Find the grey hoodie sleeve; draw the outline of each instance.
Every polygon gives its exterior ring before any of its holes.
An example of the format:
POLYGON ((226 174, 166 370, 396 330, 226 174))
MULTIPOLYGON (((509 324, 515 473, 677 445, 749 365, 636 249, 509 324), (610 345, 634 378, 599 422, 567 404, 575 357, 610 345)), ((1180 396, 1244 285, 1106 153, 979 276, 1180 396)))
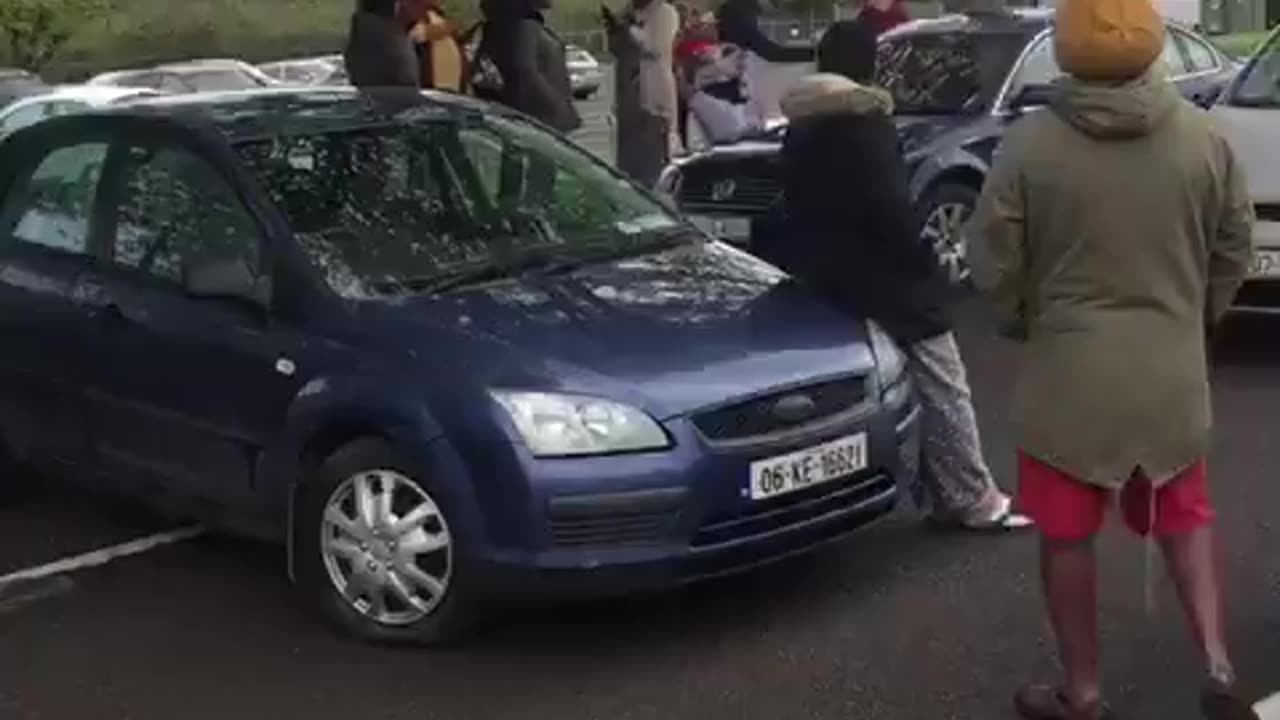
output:
POLYGON ((1244 174, 1230 145, 1224 138, 1220 138, 1220 168, 1224 181, 1221 212, 1215 234, 1210 240, 1208 274, 1208 322, 1215 325, 1226 314, 1242 283, 1253 257, 1252 235, 1255 219, 1252 201, 1244 174))
POLYGON ((1027 299, 1025 295, 1027 254, 1026 241, 1026 214, 1022 170, 1018 159, 1024 154, 1018 149, 1016 130, 1004 142, 986 179, 973 216, 963 231, 968 236, 973 258, 972 266, 974 281, 980 289, 989 294, 994 307, 1000 333, 1004 336, 1019 341, 1026 339, 1029 328, 1025 310, 1027 299))

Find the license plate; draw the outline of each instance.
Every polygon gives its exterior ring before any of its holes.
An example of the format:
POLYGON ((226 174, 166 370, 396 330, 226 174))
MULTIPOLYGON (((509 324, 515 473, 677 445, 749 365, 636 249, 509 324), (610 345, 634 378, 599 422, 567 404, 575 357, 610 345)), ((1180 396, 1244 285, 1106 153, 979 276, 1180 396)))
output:
POLYGON ((846 477, 865 469, 867 465, 867 440, 865 434, 857 434, 787 454, 753 462, 750 466, 750 495, 753 500, 763 500, 799 491, 809 487, 846 477))
POLYGON ((691 220, 698 227, 712 236, 732 242, 739 243, 749 240, 751 228, 749 219, 740 217, 691 216, 691 220))
POLYGON ((1249 272, 1250 276, 1256 278, 1271 278, 1280 277, 1280 250, 1256 250, 1249 272))

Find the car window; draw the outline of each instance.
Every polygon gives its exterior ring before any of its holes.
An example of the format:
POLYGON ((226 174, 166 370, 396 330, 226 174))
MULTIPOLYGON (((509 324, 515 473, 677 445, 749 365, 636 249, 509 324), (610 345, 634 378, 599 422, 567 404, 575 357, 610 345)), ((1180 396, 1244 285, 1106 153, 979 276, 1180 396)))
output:
POLYGON ((263 86, 254 76, 236 69, 219 69, 217 70, 203 70, 191 71, 183 73, 183 79, 187 85, 199 92, 209 92, 232 91, 253 89, 263 86))
POLYGON ((90 219, 108 146, 104 143, 84 143, 60 147, 50 152, 38 163, 31 174, 17 181, 6 196, 0 209, 0 237, 75 253, 87 252, 90 219))
POLYGON ((987 106, 1005 80, 1026 43, 1025 35, 1017 33, 990 33, 954 32, 894 36, 880 43, 878 50, 877 73, 878 83, 893 95, 895 108, 902 114, 951 114, 975 111, 987 106))
POLYGON ((520 119, 441 113, 432 120, 308 136, 286 136, 244 144, 237 149, 247 165, 288 218, 297 241, 319 267, 335 291, 347 297, 363 298, 421 292, 458 273, 483 270, 500 276, 516 271, 535 258, 571 262, 602 252, 624 252, 661 239, 666 232, 686 227, 660 204, 637 190, 632 184, 569 143, 520 119))
POLYGON ((115 241, 111 252, 115 264, 135 269, 165 280, 180 282, 184 267, 194 260, 241 260, 256 274, 259 268, 259 234, 256 222, 240 201, 231 185, 205 160, 180 147, 161 146, 156 148, 135 146, 128 148, 121 178, 120 204, 117 209, 115 241))
POLYGON ((1273 35, 1270 41, 1242 71, 1231 101, 1233 105, 1252 107, 1280 108, 1280 33, 1273 35))
POLYGON ((33 124, 47 117, 48 104, 43 102, 34 102, 9 111, 0 122, 0 136, 9 134, 33 124))
POLYGON ((1178 32, 1177 36, 1182 46, 1186 58, 1188 71, 1193 73, 1213 71, 1219 68, 1219 60, 1213 50, 1204 42, 1186 33, 1178 32))
MULTIPOLYGON (((1023 86, 1031 84, 1049 84, 1063 74, 1057 62, 1052 35, 1047 35, 1039 40, 1033 48, 1028 52, 1016 74, 1011 90, 1014 94, 1023 86)), ((1187 74, 1187 65, 1172 33, 1166 33, 1164 46, 1161 57, 1171 76, 1187 74)))
POLYGON ((1165 32, 1164 46, 1161 58, 1170 76, 1176 77, 1189 73, 1188 64, 1174 32, 1165 32))

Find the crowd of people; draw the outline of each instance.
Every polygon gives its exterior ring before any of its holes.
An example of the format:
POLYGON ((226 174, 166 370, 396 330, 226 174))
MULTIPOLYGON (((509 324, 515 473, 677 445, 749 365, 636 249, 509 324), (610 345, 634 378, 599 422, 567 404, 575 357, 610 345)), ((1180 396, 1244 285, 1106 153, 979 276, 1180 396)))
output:
MULTIPOLYGON (((1018 452, 1018 497, 1001 491, 984 459, 965 369, 952 329, 952 290, 920 235, 888 92, 876 85, 877 37, 906 18, 899 0, 868 0, 855 18, 832 24, 816 48, 781 46, 760 31, 760 0, 725 0, 713 16, 658 0, 633 0, 621 11, 603 9, 601 19, 616 66, 617 165, 639 182, 651 186, 677 147, 737 140, 763 128, 770 107, 764 84, 755 80, 767 62, 816 62, 816 72, 786 90, 778 104, 789 125, 782 148, 782 199, 752 227, 752 250, 855 317, 873 319, 903 347, 923 412, 920 472, 915 500, 934 523, 965 530, 1036 530, 1040 535, 1043 591, 1066 677, 1060 683, 1026 686, 1015 695, 1017 710, 1027 720, 1096 720, 1113 717, 1102 696, 1098 662, 1095 539, 1112 495, 1118 496, 1125 525, 1161 547, 1205 665, 1201 710, 1209 720, 1257 719, 1236 691, 1235 672, 1226 643, 1205 462, 1211 426, 1207 342, 1240 286, 1251 256, 1253 212, 1238 161, 1207 115, 1180 97, 1162 73, 1163 23, 1149 0, 1061 0, 1056 11, 1055 54, 1063 72, 1048 110, 1019 121, 1001 147, 968 230, 978 284, 991 292, 1002 332, 1024 346, 1014 405, 1018 452)), ((404 85, 475 93, 511 106, 564 133, 578 128, 561 41, 544 22, 548 0, 482 0, 483 26, 460 32, 432 0, 360 0, 347 51, 348 72, 356 86, 404 85), (462 51, 474 32, 482 33, 476 54, 462 51)))

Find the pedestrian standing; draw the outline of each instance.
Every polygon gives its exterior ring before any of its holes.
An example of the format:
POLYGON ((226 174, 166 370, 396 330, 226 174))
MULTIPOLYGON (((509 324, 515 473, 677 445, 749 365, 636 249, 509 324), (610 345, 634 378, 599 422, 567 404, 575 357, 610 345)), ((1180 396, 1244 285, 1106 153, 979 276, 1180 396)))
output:
POLYGON ((1055 55, 1067 77, 1060 80, 1048 110, 1027 116, 1010 129, 986 183, 973 224, 978 282, 993 292, 1004 330, 1023 344, 1014 407, 1019 455, 1019 507, 1033 517, 1042 533, 1041 558, 1045 598, 1066 674, 1062 685, 1025 687, 1015 699, 1022 717, 1088 720, 1110 716, 1101 696, 1098 663, 1095 538, 1111 496, 1116 493, 1128 528, 1160 544, 1207 669, 1201 710, 1211 720, 1256 717, 1235 692, 1236 679, 1225 637, 1205 465, 1211 422, 1205 331, 1225 315, 1250 262, 1252 211, 1240 164, 1209 116, 1180 97, 1159 60, 1164 44, 1164 24, 1148 0, 1063 0, 1056 9, 1055 55))
POLYGON ((783 199, 765 223, 753 229, 752 249, 854 317, 871 319, 904 350, 909 374, 921 404, 922 445, 915 499, 934 522, 962 529, 1014 529, 1027 526, 1027 519, 1011 512, 1011 500, 995 483, 983 456, 964 365, 953 334, 949 309, 951 289, 929 247, 919 241, 920 226, 907 185, 907 175, 892 117, 893 99, 887 91, 874 85, 877 33, 869 24, 854 20, 834 23, 820 42, 817 58, 818 73, 800 81, 782 97, 782 108, 790 122, 782 150, 783 199))
POLYGON ((581 119, 574 105, 564 42, 546 26, 545 13, 550 7, 550 0, 482 0, 481 7, 484 17, 481 50, 492 63, 499 77, 501 86, 497 90, 498 101, 535 118, 558 131, 568 133, 580 127, 581 119))
POLYGON ((633 0, 624 12, 618 16, 606 7, 602 8, 602 17, 615 63, 616 162, 618 167, 642 185, 652 187, 669 161, 678 126, 677 118, 678 102, 673 58, 679 23, 677 10, 666 0, 633 0))
POLYGON ((406 19, 397 0, 360 0, 352 17, 344 57, 345 64, 351 84, 358 88, 420 88, 420 76, 416 55, 408 33, 410 24, 406 19))
POLYGON ((772 82, 768 72, 771 63, 808 63, 814 60, 814 51, 812 47, 782 45, 772 40, 760 27, 760 18, 762 13, 761 0, 726 0, 717 11, 718 35, 720 42, 736 45, 746 53, 746 93, 749 99, 747 111, 750 123, 755 126, 764 127, 777 110, 776 94, 772 90, 776 83, 772 82))
POLYGON ((465 61, 456 25, 447 17, 439 0, 401 0, 407 15, 415 20, 410 32, 410 37, 414 44, 419 62, 422 88, 457 93, 465 91, 465 61))

